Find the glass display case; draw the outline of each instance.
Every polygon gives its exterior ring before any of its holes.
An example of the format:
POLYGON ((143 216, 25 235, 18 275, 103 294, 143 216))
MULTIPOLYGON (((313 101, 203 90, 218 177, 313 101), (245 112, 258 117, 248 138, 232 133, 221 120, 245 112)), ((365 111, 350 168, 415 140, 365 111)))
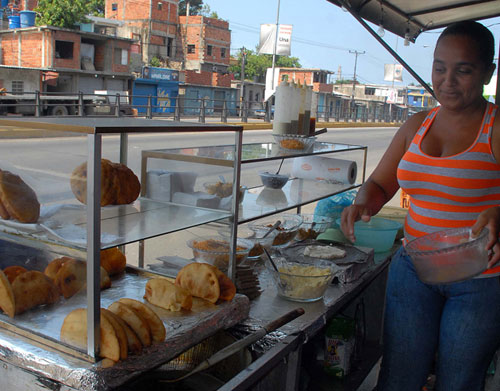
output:
MULTIPOLYGON (((99 356, 100 308, 107 308, 116 300, 126 297, 142 300, 146 281, 151 278, 151 274, 131 264, 127 265, 127 271, 110 279, 110 288, 104 290, 100 265, 101 251, 117 247, 122 248, 140 241, 158 237, 199 225, 233 217, 239 209, 231 206, 221 209, 149 198, 138 193, 132 200, 108 195, 134 187, 115 170, 131 170, 139 186, 142 179, 140 169, 141 151, 155 146, 171 146, 168 133, 183 133, 221 131, 234 135, 234 143, 226 148, 235 162, 232 173, 236 178, 241 154, 242 127, 127 118, 59 118, 25 118, 0 120, 0 128, 13 127, 20 136, 14 139, 2 141, 0 156, 0 233, 1 270, 11 266, 21 266, 31 272, 42 274, 49 263, 58 258, 69 257, 85 264, 82 283, 85 288, 70 297, 59 297, 55 300, 41 301, 18 314, 19 304, 15 308, 15 314, 0 313, 0 324, 3 328, 81 359, 95 362, 99 356), (87 323, 86 348, 73 344, 70 339, 63 340, 61 333, 63 323, 68 313, 78 308, 88 309, 82 322, 87 323), (36 216, 25 219, 21 210, 33 209, 36 216), (17 181, 13 190, 9 187, 12 181, 17 181)), ((224 303, 212 310, 233 312, 231 306, 239 306, 243 309, 225 327, 237 322, 248 313, 248 299, 239 297, 232 303, 224 303)), ((194 320, 183 322, 193 327, 197 324, 203 325, 203 319, 194 316, 194 320)), ((82 270, 78 269, 65 280, 81 278, 82 270)), ((164 321, 179 315, 159 311, 164 321)), ((27 288, 27 295, 41 295, 41 290, 27 288)), ((15 278, 10 285, 16 295, 19 284, 15 278)), ((186 176, 180 172, 177 184, 184 185, 186 176)))

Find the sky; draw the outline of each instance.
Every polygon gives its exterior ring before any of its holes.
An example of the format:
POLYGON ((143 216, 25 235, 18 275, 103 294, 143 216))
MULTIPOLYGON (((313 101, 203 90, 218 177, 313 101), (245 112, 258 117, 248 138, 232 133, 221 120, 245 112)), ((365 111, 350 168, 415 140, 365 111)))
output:
MULTIPOLYGON (((303 68, 318 68, 335 72, 333 79, 337 79, 339 67, 343 79, 353 78, 356 56, 348 51, 366 52, 357 56, 356 78, 360 83, 375 84, 392 84, 383 80, 384 72, 384 64, 395 63, 394 59, 384 47, 347 12, 325 0, 280 0, 279 23, 293 25, 291 55, 298 58, 303 68)), ((243 47, 255 50, 259 42, 260 25, 267 23, 276 24, 278 0, 204 0, 211 10, 217 12, 219 17, 229 22, 229 27, 232 33, 231 54, 235 54, 243 47)), ((386 31, 383 38, 414 70, 425 82, 430 82, 433 50, 441 29, 420 34, 415 43, 405 46, 402 38, 386 31)), ((497 60, 500 35, 500 17, 480 21, 491 30, 495 38, 497 60)), ((395 82, 395 85, 419 84, 405 69, 402 83, 395 82)), ((378 26, 371 25, 376 31, 378 26)))

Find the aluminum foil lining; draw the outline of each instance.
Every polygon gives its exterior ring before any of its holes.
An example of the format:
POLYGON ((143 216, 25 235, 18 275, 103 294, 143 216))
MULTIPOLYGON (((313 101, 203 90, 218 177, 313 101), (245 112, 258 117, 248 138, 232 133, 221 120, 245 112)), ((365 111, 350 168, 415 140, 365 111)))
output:
MULTIPOLYGON (((42 307, 17 316, 13 320, 0 313, 0 321, 4 327, 0 331, 0 359, 23 369, 83 391, 90 390, 96 391, 107 390, 117 387, 149 370, 166 363, 181 353, 219 330, 228 328, 240 322, 248 316, 250 303, 247 297, 239 294, 231 301, 216 305, 194 298, 192 311, 173 312, 156 307, 156 311, 165 324, 167 337, 163 343, 155 344, 145 349, 138 355, 131 355, 125 360, 108 367, 106 359, 94 364, 59 351, 31 339, 29 332, 44 336, 50 340, 59 341, 59 332, 65 316, 72 310, 76 308, 86 307, 86 298, 84 293, 78 294, 51 307, 42 307), (19 328, 17 333, 4 328, 6 324, 10 327, 19 328), (27 333, 26 336, 19 335, 18 332, 27 333)), ((101 292, 101 306, 106 308, 113 302, 123 297, 128 297, 142 300, 146 283, 152 274, 139 271, 136 275, 128 273, 112 281, 112 288, 101 292)))

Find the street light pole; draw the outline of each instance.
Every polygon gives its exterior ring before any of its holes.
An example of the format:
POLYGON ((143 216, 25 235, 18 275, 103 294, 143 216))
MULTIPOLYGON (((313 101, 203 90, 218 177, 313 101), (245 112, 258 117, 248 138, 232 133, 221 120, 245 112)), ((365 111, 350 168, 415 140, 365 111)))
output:
POLYGON ((353 118, 354 114, 354 103, 355 93, 356 75, 357 63, 358 55, 363 54, 365 54, 365 51, 349 50, 349 53, 354 54, 355 54, 355 62, 354 67, 353 82, 351 98, 351 105, 350 109, 351 119, 353 118))
POLYGON ((280 0, 278 0, 277 12, 276 25, 276 30, 274 44, 273 48, 272 63, 272 67, 271 90, 275 91, 274 81, 275 83, 275 61, 276 57, 277 45, 279 33, 279 20, 280 4, 280 0))

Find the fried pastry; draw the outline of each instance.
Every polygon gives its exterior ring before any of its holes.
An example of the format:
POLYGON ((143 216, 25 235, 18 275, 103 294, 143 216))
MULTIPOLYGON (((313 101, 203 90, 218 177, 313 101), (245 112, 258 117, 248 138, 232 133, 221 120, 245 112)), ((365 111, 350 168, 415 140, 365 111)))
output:
MULTIPOLYGON (((127 204, 133 202, 139 196, 140 190, 140 182, 136 175, 125 165, 118 163, 113 163, 106 159, 101 159, 101 193, 100 206, 127 204)), ((71 176, 70 181, 71 188, 76 198, 85 205, 87 201, 87 164, 86 162, 75 168, 71 176)))
POLYGON ((107 308, 114 313, 122 319, 136 334, 141 342, 142 346, 145 347, 150 346, 152 341, 150 328, 146 320, 130 307, 127 305, 118 301, 116 301, 107 308))
POLYGON ((15 301, 15 313, 20 314, 28 310, 44 304, 54 304, 59 300, 60 294, 58 289, 51 279, 44 274, 38 271, 28 271, 21 274, 13 281, 12 285, 15 301))
POLYGON ((126 258, 124 254, 120 250, 117 246, 114 248, 107 249, 105 250, 101 250, 100 257, 100 263, 103 268, 107 271, 109 275, 115 275, 121 273, 125 270, 126 264, 126 258))
POLYGON ((192 307, 192 296, 190 292, 182 287, 169 281, 164 278, 152 278, 146 284, 144 298, 150 303, 159 307, 172 311, 180 311, 181 309, 190 310, 192 307))
POLYGON ((154 311, 144 303, 134 299, 126 298, 122 298, 118 301, 132 308, 139 315, 146 320, 148 324, 151 331, 152 342, 161 342, 165 339, 166 335, 166 331, 164 325, 162 321, 154 311))
POLYGON ((70 260, 74 260, 74 258, 63 256, 64 257, 57 258, 51 261, 44 270, 44 274, 48 276, 50 278, 55 282, 57 273, 65 262, 70 260))
POLYGON ((13 318, 15 314, 15 298, 12 286, 7 277, 1 269, 0 271, 0 309, 4 312, 10 317, 13 318))
POLYGON ((112 326, 114 330, 119 343, 120 353, 120 359, 126 359, 128 355, 128 345, 127 336, 125 331, 121 323, 117 321, 114 314, 110 311, 104 308, 101 308, 101 319, 104 317, 112 326))
POLYGON ((16 277, 21 274, 27 272, 28 270, 22 266, 11 266, 7 267, 3 270, 10 283, 12 284, 16 277))
MULTIPOLYGON (((56 275, 55 283, 58 287, 65 298, 68 299, 81 290, 86 286, 86 263, 79 260, 71 259, 63 263, 56 275)), ((101 267, 100 270, 100 289, 108 289, 111 285, 111 281, 107 272, 101 267)))
MULTIPOLYGON (((87 346, 87 310, 83 308, 72 310, 65 318, 60 333, 61 341, 65 342, 73 346, 86 350, 87 346)), ((101 357, 107 358, 116 362, 120 359, 120 345, 114 328, 106 316, 101 316, 100 327, 100 349, 99 353, 101 357)))
POLYGON ((38 220, 40 212, 40 206, 36 194, 33 189, 24 182, 19 176, 4 170, 0 170, 0 202, 2 205, 0 208, 0 215, 3 219, 8 214, 10 218, 14 219, 22 223, 34 223, 38 220))
POLYGON ((178 273, 176 277, 175 283, 190 292, 192 296, 200 297, 212 303, 216 303, 220 296, 220 284, 216 273, 213 268, 213 266, 205 263, 197 263, 193 262, 183 267, 178 273))

